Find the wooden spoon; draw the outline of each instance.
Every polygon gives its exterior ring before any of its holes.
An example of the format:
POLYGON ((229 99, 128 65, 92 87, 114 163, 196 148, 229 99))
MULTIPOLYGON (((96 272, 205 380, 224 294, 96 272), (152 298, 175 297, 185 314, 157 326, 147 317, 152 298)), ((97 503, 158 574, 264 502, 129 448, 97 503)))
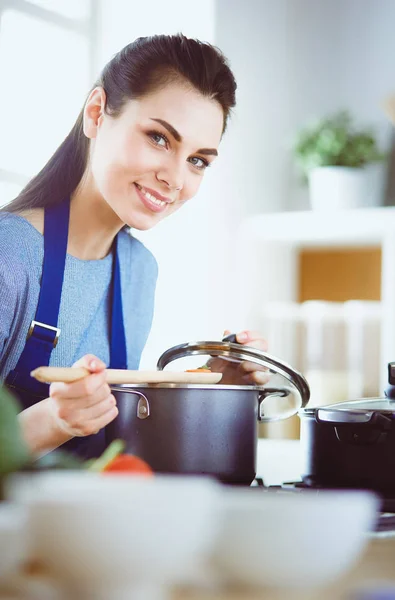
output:
MULTIPOLYGON (((161 383, 212 384, 218 383, 222 377, 222 373, 209 372, 183 372, 161 371, 144 371, 134 370, 108 369, 105 371, 107 384, 138 384, 161 383)), ((58 367, 47 367, 39 367, 31 372, 31 376, 39 381, 48 383, 55 382, 63 382, 68 383, 76 381, 85 377, 91 373, 83 367, 72 367, 68 368, 58 367)))

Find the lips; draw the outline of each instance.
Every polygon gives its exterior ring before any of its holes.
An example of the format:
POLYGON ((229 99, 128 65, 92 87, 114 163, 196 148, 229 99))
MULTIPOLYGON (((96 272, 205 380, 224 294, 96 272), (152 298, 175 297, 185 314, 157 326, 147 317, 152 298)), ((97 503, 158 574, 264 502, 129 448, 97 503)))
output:
POLYGON ((136 183, 136 186, 144 192, 148 193, 158 200, 168 203, 172 203, 172 199, 164 196, 158 192, 150 188, 141 185, 136 183))
POLYGON ((143 187, 136 183, 135 184, 136 190, 139 197, 141 201, 146 208, 152 212, 159 213, 165 211, 170 201, 169 199, 162 196, 153 191, 143 187))

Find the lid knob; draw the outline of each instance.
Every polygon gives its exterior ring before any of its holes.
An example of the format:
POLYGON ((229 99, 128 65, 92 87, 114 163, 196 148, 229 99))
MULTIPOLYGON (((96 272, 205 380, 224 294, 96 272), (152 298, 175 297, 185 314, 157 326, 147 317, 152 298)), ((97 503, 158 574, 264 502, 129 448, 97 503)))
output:
POLYGON ((388 363, 388 381, 389 385, 385 391, 385 396, 386 396, 391 399, 395 399, 395 362, 392 362, 388 363))

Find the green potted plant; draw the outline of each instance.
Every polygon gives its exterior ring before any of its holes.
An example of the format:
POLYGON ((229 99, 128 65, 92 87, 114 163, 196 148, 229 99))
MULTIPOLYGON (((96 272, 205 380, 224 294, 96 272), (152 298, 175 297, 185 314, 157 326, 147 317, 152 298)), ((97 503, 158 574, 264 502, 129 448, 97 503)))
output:
POLYGON ((326 210, 375 206, 382 204, 385 180, 384 160, 386 156, 378 147, 376 137, 369 128, 356 128, 349 111, 340 111, 303 128, 297 135, 293 145, 293 152, 298 166, 309 185, 310 202, 313 209, 326 210))

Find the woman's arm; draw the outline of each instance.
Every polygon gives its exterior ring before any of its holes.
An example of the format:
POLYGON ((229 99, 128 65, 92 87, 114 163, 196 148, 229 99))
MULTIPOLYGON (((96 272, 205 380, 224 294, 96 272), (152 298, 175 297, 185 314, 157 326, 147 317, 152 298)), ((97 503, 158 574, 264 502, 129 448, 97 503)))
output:
POLYGON ((51 398, 46 398, 21 412, 18 417, 22 432, 22 435, 27 445, 30 452, 34 455, 43 455, 57 448, 72 438, 73 436, 60 426, 56 419, 53 411, 51 407, 51 398))

